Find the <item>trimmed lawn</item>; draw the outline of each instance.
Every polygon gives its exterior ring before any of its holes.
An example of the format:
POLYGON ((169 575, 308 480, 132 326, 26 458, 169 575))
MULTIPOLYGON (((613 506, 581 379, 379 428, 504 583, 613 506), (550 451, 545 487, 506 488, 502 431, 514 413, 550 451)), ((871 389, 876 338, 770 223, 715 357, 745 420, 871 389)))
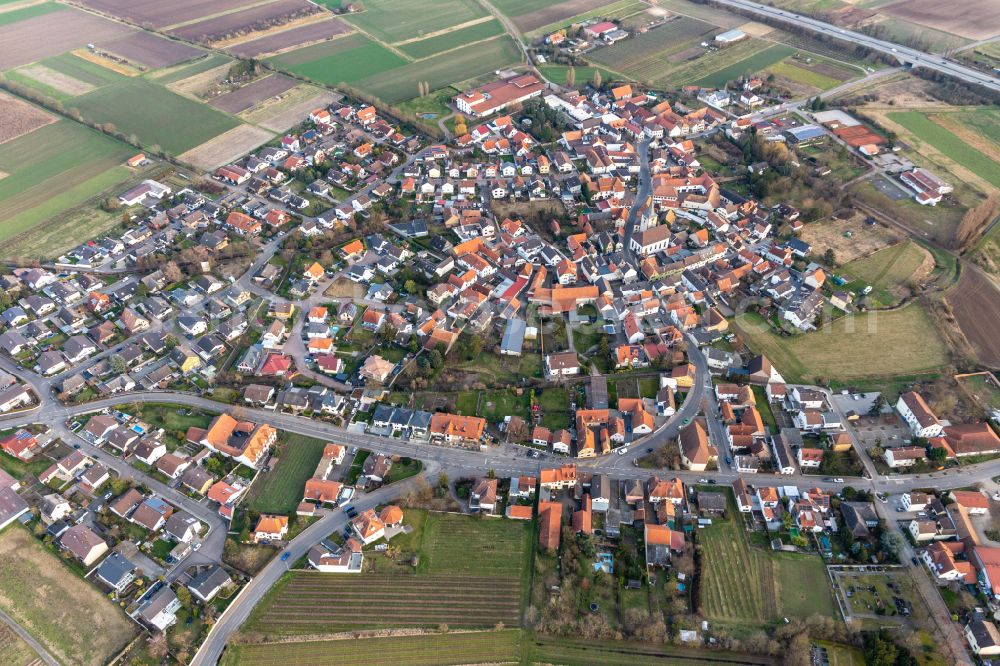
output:
POLYGON ((558 388, 548 388, 535 395, 536 399, 543 412, 542 425, 547 428, 552 429, 568 428, 570 424, 569 409, 570 398, 566 389, 558 388))
MULTIPOLYGON (((616 79, 617 77, 606 69, 592 66, 573 67, 575 74, 575 86, 582 86, 592 81, 595 72, 600 71, 601 73, 602 81, 611 81, 616 79)), ((565 65, 554 65, 546 64, 540 66, 539 69, 543 76, 550 81, 559 85, 568 86, 567 75, 570 67, 565 65)))
POLYGON ((734 318, 736 331, 754 352, 766 354, 789 382, 811 382, 819 378, 846 381, 868 378, 931 372, 947 363, 947 351, 941 339, 935 333, 930 318, 919 304, 915 303, 894 311, 864 313, 843 317, 817 331, 791 336, 778 336, 759 315, 747 313, 734 318))
POLYGON ((996 187, 1000 187, 1000 166, 988 156, 969 145, 943 127, 935 123, 922 112, 912 110, 888 113, 888 117, 901 125, 920 140, 926 142, 945 156, 968 169, 996 187))
POLYGON ((106 663, 136 635, 137 627, 93 585, 77 575, 16 522, 0 534, 0 606, 62 663, 99 666, 106 663))
POLYGON ((277 460, 272 460, 272 470, 261 475, 251 488, 247 502, 247 507, 258 512, 285 514, 291 513, 302 500, 305 483, 312 476, 327 441, 290 433, 282 433, 279 437, 277 460))
POLYGON ((238 120, 207 105, 191 100, 143 78, 136 77, 103 87, 74 99, 72 104, 91 122, 114 125, 117 130, 127 135, 134 135, 147 147, 158 146, 169 153, 179 155, 239 125, 238 120))

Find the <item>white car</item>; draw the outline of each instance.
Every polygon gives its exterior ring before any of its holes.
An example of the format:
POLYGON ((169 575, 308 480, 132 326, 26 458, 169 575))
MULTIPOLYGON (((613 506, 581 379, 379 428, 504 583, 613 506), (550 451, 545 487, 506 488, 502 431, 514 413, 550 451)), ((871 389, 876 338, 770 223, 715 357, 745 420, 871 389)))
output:
POLYGON ((844 483, 844 479, 839 477, 832 479, 833 484, 834 483, 844 483))
POLYGON ((618 455, 622 456, 628 453, 628 447, 623 447, 619 449, 618 450, 618 455))

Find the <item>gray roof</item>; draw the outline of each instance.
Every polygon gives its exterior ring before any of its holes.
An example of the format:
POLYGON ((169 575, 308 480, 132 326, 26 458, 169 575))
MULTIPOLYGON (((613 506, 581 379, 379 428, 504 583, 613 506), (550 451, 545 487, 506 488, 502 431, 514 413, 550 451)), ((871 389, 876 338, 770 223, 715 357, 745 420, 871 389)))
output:
POLYGON ((526 328, 525 322, 521 319, 517 318, 513 318, 508 321, 503 334, 501 344, 501 350, 511 353, 520 354, 522 350, 526 328))
POLYGON ((125 578, 135 571, 136 566, 126 558, 119 553, 113 553, 105 559, 98 568, 97 573, 98 577, 113 587, 117 587, 121 582, 125 578))
POLYGON ((188 583, 188 587, 191 591, 204 598, 211 596, 216 590, 230 581, 230 577, 223 568, 217 565, 213 565, 203 570, 188 583))

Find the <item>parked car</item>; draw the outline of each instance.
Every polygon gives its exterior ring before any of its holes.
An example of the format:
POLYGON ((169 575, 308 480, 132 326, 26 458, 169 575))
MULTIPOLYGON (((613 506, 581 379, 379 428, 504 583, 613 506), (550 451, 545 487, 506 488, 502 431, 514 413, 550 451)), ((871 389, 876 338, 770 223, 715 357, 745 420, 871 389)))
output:
POLYGON ((288 550, 284 551, 280 557, 280 561, 287 561, 290 557, 291 553, 288 550))

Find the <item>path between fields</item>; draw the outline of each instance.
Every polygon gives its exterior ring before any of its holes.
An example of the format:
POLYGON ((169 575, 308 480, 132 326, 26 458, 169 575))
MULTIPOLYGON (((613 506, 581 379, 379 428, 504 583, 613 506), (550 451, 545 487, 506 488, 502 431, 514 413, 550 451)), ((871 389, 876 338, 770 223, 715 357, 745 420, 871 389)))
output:
POLYGON ((53 657, 38 641, 34 639, 30 633, 18 624, 15 620, 2 610, 0 610, 0 619, 5 623, 23 640, 27 643, 48 666, 61 666, 60 662, 53 657))
POLYGON ((440 36, 451 32, 469 27, 492 20, 491 16, 484 16, 479 18, 470 20, 465 22, 442 29, 403 40, 393 43, 394 46, 401 46, 440 36))

